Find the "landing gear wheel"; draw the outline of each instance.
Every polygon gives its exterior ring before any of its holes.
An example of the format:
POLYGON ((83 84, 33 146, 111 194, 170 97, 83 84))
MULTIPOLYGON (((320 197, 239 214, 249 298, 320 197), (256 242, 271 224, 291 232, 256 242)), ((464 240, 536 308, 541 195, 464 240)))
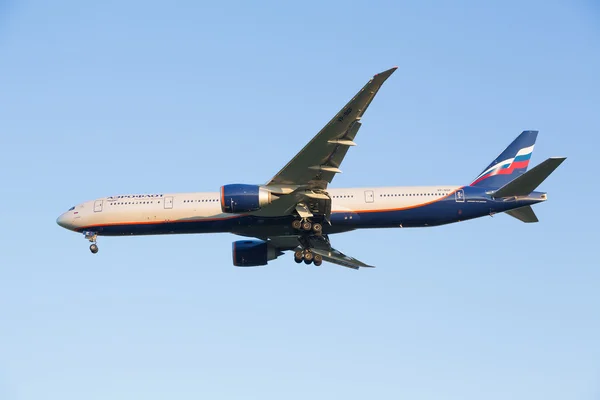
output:
POLYGON ((312 227, 312 223, 309 221, 304 221, 302 224, 302 229, 305 231, 310 231, 312 227))
POLYGON ((98 253, 99 249, 97 245, 94 243, 95 244, 91 244, 89 248, 90 248, 90 251, 94 254, 98 253))
POLYGON ((315 234, 320 235, 322 232, 322 225, 319 223, 315 223, 312 225, 312 229, 315 234))
POLYGON ((322 260, 323 260, 321 255, 317 254, 313 256, 315 257, 314 258, 313 261, 315 266, 320 266, 322 264, 322 260))
POLYGON ((302 251, 301 250, 294 252, 294 259, 296 263, 301 263, 303 259, 303 255, 304 255, 302 251))
POLYGON ((304 261, 305 264, 310 265, 312 263, 312 259, 310 260, 309 260, 305 258, 304 261))
POLYGON ((292 223, 292 227, 296 230, 300 230, 302 227, 302 222, 299 220, 294 220, 292 223))
POLYGON ((305 251, 304 256, 305 263, 310 264, 312 261, 314 257, 313 253, 309 251, 305 251))

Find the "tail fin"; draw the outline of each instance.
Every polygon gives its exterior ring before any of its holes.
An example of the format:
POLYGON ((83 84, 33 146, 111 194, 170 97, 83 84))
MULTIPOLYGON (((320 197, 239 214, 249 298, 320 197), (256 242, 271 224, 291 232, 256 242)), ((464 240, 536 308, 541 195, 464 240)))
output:
POLYGON ((506 184, 526 172, 534 146, 537 137, 538 131, 523 131, 485 170, 469 185, 472 186, 498 188, 506 184))

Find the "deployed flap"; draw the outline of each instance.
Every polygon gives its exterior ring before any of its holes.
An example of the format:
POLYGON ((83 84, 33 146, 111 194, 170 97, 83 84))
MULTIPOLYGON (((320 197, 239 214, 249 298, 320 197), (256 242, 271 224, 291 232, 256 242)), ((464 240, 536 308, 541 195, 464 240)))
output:
POLYGON ((533 210, 531 206, 525 206, 519 208, 507 211, 505 213, 523 222, 528 223, 534 223, 539 221, 533 210))
MULTIPOLYGON (((384 82, 398 67, 395 67, 374 76, 293 159, 266 184, 269 185, 303 185, 313 188, 326 188, 336 174, 341 172, 339 167, 349 147, 354 145, 354 139, 361 125, 360 119, 384 82)), ((287 144, 291 141, 286 139, 287 144)))
POLYGON ((530 194, 567 158, 565 157, 554 157, 546 160, 529 171, 511 181, 496 191, 491 195, 495 198, 518 196, 524 196, 530 194))

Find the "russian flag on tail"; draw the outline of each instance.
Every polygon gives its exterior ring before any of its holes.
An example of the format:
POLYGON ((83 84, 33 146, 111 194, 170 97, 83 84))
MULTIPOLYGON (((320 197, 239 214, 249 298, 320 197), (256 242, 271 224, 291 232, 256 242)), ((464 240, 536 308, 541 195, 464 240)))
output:
POLYGON ((470 185, 482 187, 499 188, 527 171, 529 163, 534 147, 538 131, 524 131, 487 167, 477 177, 470 185))

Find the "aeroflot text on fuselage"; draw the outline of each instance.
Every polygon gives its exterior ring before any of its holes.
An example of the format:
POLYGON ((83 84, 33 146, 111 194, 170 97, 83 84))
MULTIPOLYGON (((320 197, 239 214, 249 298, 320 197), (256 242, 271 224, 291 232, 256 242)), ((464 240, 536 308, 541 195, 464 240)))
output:
POLYGON ((152 198, 163 197, 163 195, 161 194, 147 194, 143 195, 127 195, 111 196, 107 197, 108 201, 126 198, 152 198))

